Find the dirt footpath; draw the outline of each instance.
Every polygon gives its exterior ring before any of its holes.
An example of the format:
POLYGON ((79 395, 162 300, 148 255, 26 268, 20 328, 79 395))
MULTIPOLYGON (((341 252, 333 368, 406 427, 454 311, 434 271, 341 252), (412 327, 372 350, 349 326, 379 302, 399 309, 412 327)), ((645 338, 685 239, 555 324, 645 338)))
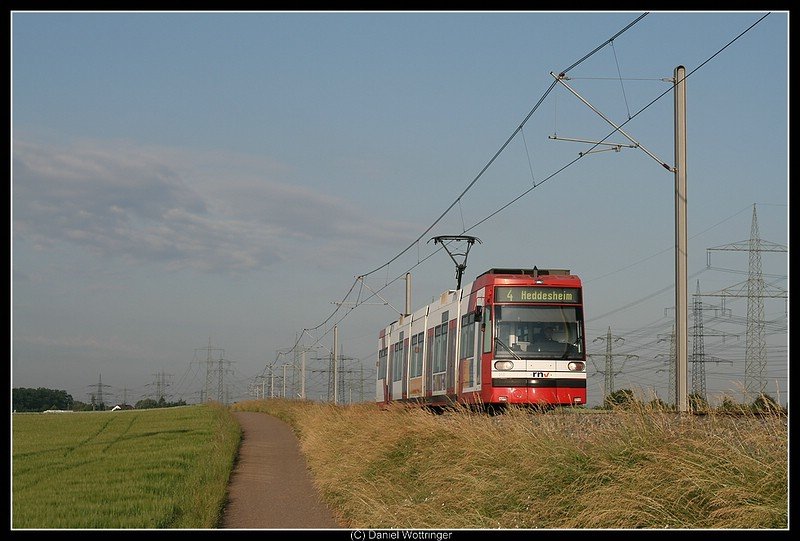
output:
POLYGON ((304 458, 299 449, 299 442, 289 426, 281 420, 267 414, 254 412, 234 412, 233 414, 242 427, 243 433, 239 456, 230 480, 228 502, 225 509, 221 528, 232 529, 334 529, 339 528, 332 512, 322 501, 313 483, 304 458))

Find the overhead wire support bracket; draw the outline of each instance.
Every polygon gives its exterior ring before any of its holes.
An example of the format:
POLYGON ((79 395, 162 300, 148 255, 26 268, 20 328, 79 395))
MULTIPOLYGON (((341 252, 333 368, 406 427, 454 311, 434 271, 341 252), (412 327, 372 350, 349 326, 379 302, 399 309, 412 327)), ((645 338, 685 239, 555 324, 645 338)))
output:
MULTIPOLYGON (((403 315, 403 313, 396 308, 387 300, 367 285, 364 280, 364 275, 356 276, 356 280, 361 282, 361 284, 369 290, 373 295, 378 297, 384 303, 373 303, 359 302, 354 305, 357 306, 363 304, 386 305, 391 308, 399 314, 403 315)), ((335 304, 343 305, 344 301, 335 304)))
POLYGON ((388 305, 388 302, 361 302, 351 301, 347 302, 343 301, 331 301, 330 304, 342 306, 351 306, 355 307, 363 305, 379 305, 383 306, 388 305))
POLYGON ((612 143, 601 141, 595 141, 573 138, 560 137, 553 135, 548 137, 549 139, 583 143, 592 144, 599 147, 600 145, 610 147, 597 150, 591 150, 584 152, 580 152, 579 155, 582 156, 587 154, 608 151, 612 150, 619 153, 623 147, 628 148, 637 148, 636 145, 620 143, 612 143))
POLYGON ((617 125, 605 116, 567 84, 564 81, 570 79, 563 73, 557 75, 551 71, 550 73, 556 81, 562 85, 588 107, 614 128, 627 139, 632 142, 635 148, 639 148, 656 161, 663 167, 669 171, 675 173, 676 169, 659 158, 624 131, 621 127, 617 125))

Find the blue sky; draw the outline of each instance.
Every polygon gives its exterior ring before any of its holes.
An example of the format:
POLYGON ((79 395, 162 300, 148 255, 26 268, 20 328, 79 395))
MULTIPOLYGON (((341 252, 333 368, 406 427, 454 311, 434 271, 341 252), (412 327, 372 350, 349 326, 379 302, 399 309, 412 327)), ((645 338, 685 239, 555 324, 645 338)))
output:
MULTIPOLYGON (((708 249, 748 241, 755 207, 760 239, 788 248, 788 12, 709 12, 637 12, 327 12, 167 13, 13 12, 12 22, 12 285, 11 321, 12 387, 57 387, 86 402, 102 380, 104 395, 130 402, 155 394, 164 381, 168 397, 196 402, 207 384, 209 345, 223 362, 226 393, 231 400, 247 398, 256 376, 274 373, 280 393, 288 349, 298 342, 308 347, 308 397, 327 398, 328 362, 335 322, 348 379, 364 371, 364 388, 348 380, 348 397, 372 399, 377 333, 404 308, 403 274, 412 272, 414 308, 455 285, 455 265, 429 238, 466 232, 482 240, 470 250, 464 282, 493 267, 569 268, 584 279, 590 367, 590 405, 603 399, 605 334, 614 336, 614 388, 642 388, 667 398, 669 335, 674 317, 674 176, 640 148, 585 154, 590 146, 563 138, 631 143, 560 85, 549 75, 568 69, 570 87, 664 163, 674 160, 673 97, 669 80, 678 64, 687 68, 689 291, 707 294, 733 288, 747 279, 748 253, 708 249)), ((703 296, 707 392, 738 397, 745 377, 746 299, 703 296)), ((788 401, 788 302, 784 299, 764 299, 767 393, 788 401)), ((788 253, 762 252, 762 273, 770 291, 788 290, 788 253)))

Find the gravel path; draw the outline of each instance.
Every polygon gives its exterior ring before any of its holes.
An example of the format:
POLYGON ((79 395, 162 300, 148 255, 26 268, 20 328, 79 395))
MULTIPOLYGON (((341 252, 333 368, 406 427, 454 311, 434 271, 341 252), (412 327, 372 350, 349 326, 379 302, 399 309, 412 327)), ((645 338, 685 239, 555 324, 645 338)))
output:
POLYGON ((334 529, 339 528, 332 512, 322 501, 317 490, 314 486, 296 437, 288 425, 275 417, 263 413, 251 412, 234 412, 235 417, 242 427, 243 433, 239 456, 230 480, 228 502, 225 509, 221 528, 230 529, 334 529))

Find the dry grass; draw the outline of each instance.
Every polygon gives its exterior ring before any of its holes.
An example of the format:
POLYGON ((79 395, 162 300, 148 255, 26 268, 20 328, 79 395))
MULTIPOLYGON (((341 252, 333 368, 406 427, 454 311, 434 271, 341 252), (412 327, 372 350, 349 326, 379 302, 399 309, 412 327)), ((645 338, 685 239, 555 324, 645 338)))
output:
POLYGON ((551 528, 681 528, 702 529, 735 528, 785 529, 788 525, 788 426, 784 415, 755 416, 685 415, 645 408, 635 411, 601 412, 581 409, 539 413, 514 408, 499 416, 460 411, 436 415, 425 410, 399 407, 382 410, 371 404, 347 406, 277 400, 237 403, 236 409, 263 411, 284 419, 295 428, 318 487, 347 528, 468 528, 472 529, 551 528))

